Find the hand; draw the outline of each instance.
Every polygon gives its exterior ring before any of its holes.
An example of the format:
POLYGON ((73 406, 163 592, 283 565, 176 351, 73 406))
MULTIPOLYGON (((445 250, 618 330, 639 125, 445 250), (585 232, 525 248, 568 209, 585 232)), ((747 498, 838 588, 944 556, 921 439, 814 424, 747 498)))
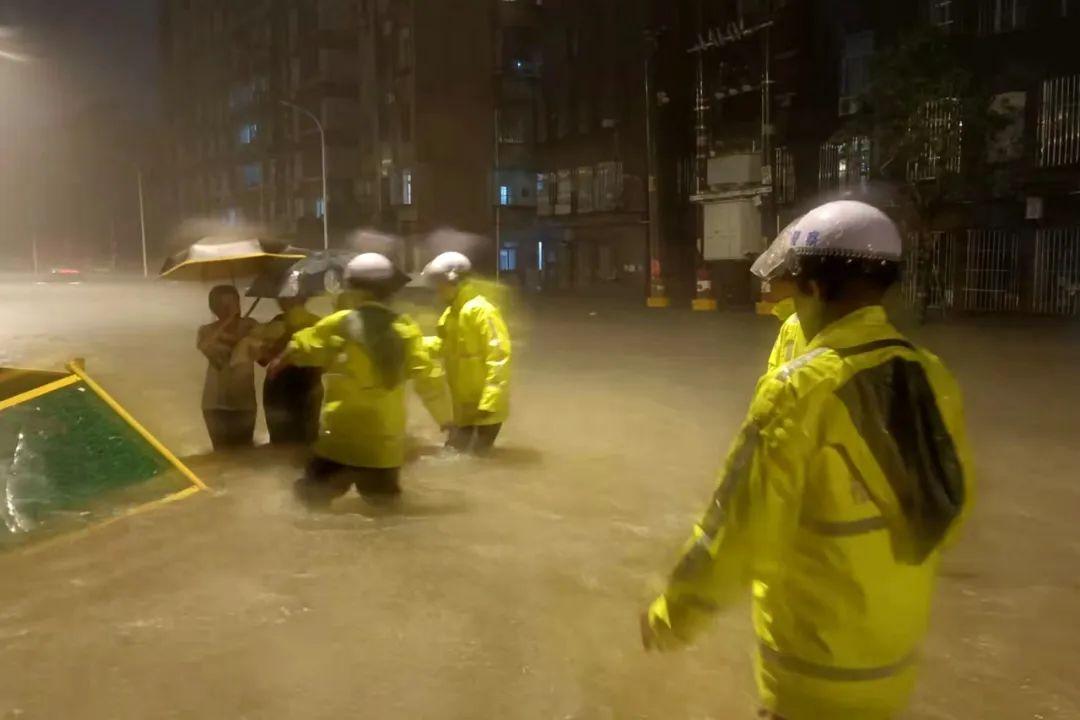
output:
POLYGON ((277 377, 287 364, 283 354, 275 357, 267 363, 266 376, 271 380, 277 377))

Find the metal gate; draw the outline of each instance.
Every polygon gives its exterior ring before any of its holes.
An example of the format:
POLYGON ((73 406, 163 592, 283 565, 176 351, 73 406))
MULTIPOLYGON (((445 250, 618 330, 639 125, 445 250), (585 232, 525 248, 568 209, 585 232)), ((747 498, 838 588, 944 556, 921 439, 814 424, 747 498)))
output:
POLYGON ((1033 309, 1036 313, 1060 315, 1080 315, 1080 228, 1062 228, 1058 229, 1044 229, 1037 231, 1034 264, 1033 309))
POLYGON ((961 310, 983 312, 1014 311, 1020 307, 1020 235, 1018 231, 1008 230, 967 230, 963 277, 960 295, 961 310))
POLYGON ((955 285, 958 250, 956 233, 941 231, 934 231, 925 234, 911 233, 908 237, 908 244, 904 260, 905 269, 902 290, 905 301, 912 306, 916 306, 920 292, 926 292, 927 309, 949 310, 955 307, 955 285))

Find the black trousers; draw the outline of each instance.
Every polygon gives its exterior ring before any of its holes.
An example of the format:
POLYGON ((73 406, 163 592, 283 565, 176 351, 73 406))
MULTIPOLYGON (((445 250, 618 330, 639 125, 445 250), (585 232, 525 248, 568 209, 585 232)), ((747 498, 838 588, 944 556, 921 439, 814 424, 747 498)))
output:
POLYGON ((475 454, 484 454, 491 450, 501 430, 502 424, 454 427, 450 430, 446 446, 462 452, 471 452, 475 454))
POLYGON ((252 410, 203 410, 204 419, 214 450, 218 451, 233 448, 248 447, 253 444, 253 436, 256 418, 256 412, 252 410))
POLYGON ((303 477, 296 481, 294 488, 296 496, 303 504, 312 509, 323 509, 329 506, 333 500, 347 493, 353 485, 361 495, 370 500, 389 499, 400 495, 401 491, 399 482, 400 468, 366 468, 345 465, 334 461, 316 456, 309 461, 303 477))
POLYGON ((275 378, 267 378, 263 387, 263 405, 271 444, 310 444, 315 440, 318 430, 318 415, 321 398, 320 377, 318 370, 299 367, 285 367, 275 378))

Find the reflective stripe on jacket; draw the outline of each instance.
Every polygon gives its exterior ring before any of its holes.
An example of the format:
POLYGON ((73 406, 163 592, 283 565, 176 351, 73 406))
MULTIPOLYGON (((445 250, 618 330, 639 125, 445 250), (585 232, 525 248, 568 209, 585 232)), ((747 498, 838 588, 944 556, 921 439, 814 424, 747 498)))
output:
POLYGON ((662 643, 678 644, 691 640, 713 612, 731 603, 744 589, 752 589, 754 625, 758 640, 757 681, 765 706, 785 719, 886 717, 905 705, 914 679, 914 660, 926 626, 939 553, 970 506, 971 465, 966 445, 961 398, 956 383, 938 358, 909 344, 888 322, 882 307, 859 309, 826 328, 810 344, 805 354, 761 380, 743 427, 729 455, 711 505, 694 530, 664 594, 650 608, 650 623, 662 643))
POLYGON ((469 281, 462 283, 453 302, 442 315, 438 323, 438 337, 426 340, 427 346, 443 360, 453 401, 454 423, 459 426, 492 425, 505 422, 509 414, 509 381, 512 349, 509 332, 499 309, 469 281))
POLYGON ((354 467, 383 468, 399 467, 403 464, 406 420, 404 385, 411 378, 417 392, 437 423, 442 427, 450 422, 450 404, 442 370, 425 349, 421 330, 408 316, 400 315, 379 303, 363 303, 355 310, 340 311, 295 334, 289 344, 287 362, 297 365, 323 368, 323 397, 318 438, 314 448, 316 455, 354 467))

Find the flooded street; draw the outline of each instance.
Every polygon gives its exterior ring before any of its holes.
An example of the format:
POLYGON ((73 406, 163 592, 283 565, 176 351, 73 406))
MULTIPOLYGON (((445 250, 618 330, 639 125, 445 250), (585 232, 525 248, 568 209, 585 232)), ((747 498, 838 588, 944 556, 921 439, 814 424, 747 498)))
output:
MULTIPOLYGON (((350 495, 328 515, 309 515, 293 503, 289 489, 303 459, 268 448, 212 459, 198 406, 205 363, 195 348, 196 327, 207 320, 205 288, 172 284, 115 283, 62 286, 0 282, 0 365, 56 369, 74 356, 86 357, 88 370, 215 490, 34 554, 0 555, 0 718, 291 718, 480 719, 751 718, 755 709, 749 657, 753 641, 746 608, 725 613, 695 650, 666 656, 645 655, 638 636, 638 614, 659 588, 691 524, 711 493, 717 466, 743 415, 776 331, 774 320, 741 313, 706 315, 641 310, 586 300, 537 302, 516 312, 513 414, 491 459, 448 458, 437 451, 441 436, 413 401, 409 423, 417 456, 404 472, 405 498, 398 509, 375 509, 350 495)), ((1080 382, 1080 325, 981 322, 931 325, 916 337, 949 362, 965 390, 970 433, 978 469, 976 509, 960 544, 946 561, 916 700, 907 717, 931 720, 990 718, 1080 719, 1075 667, 1080 660, 1080 481, 1080 382)))

